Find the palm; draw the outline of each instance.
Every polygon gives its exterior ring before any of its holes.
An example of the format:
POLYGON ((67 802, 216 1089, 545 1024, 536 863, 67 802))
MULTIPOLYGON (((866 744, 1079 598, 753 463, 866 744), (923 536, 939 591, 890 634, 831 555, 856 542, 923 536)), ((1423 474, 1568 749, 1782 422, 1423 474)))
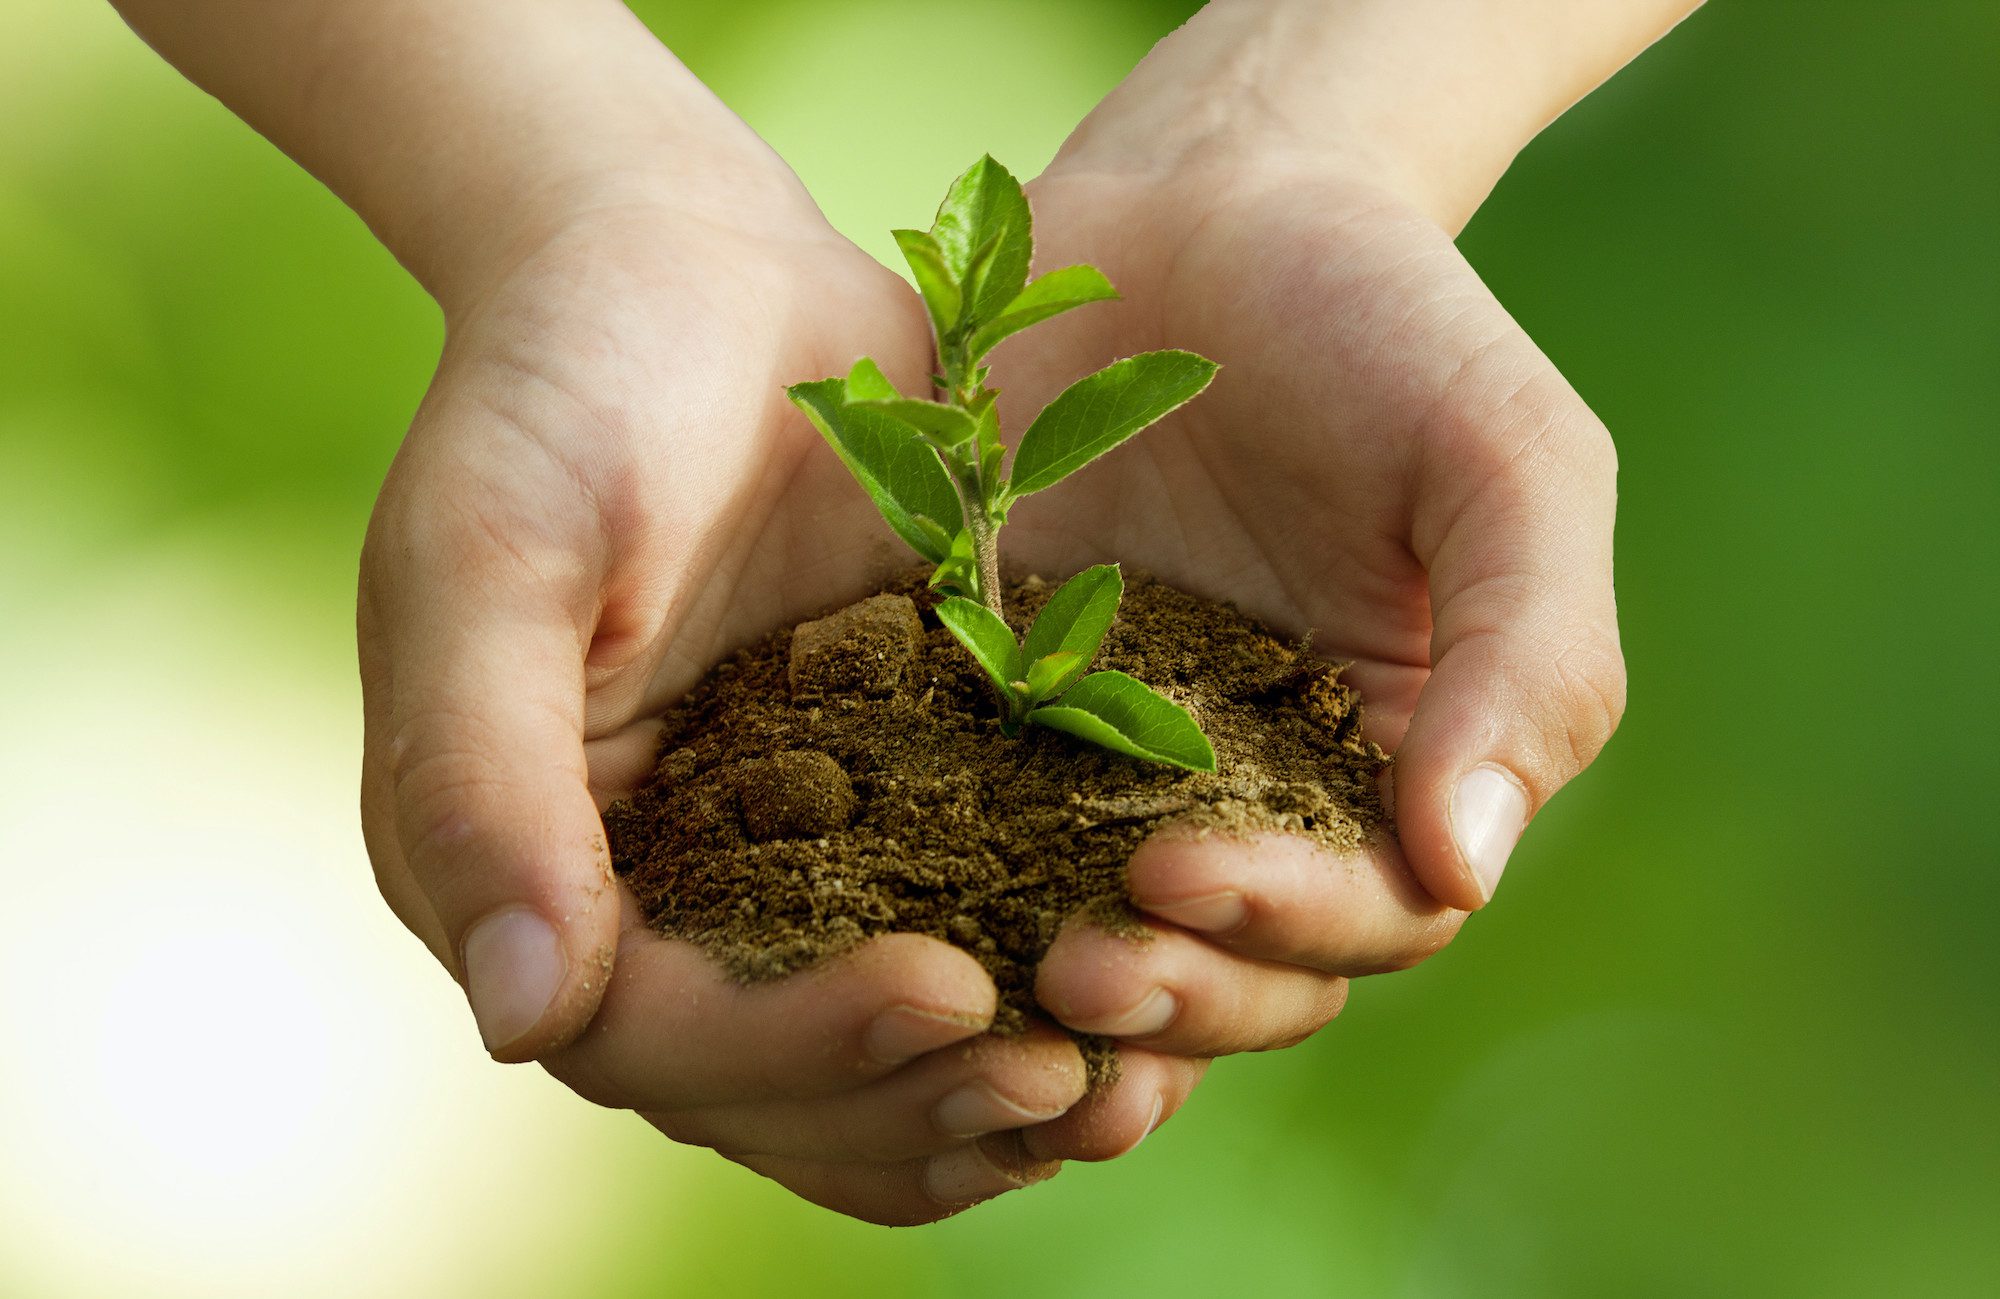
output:
POLYGON ((1317 649, 1353 661, 1377 731, 1393 739, 1408 720, 1428 659, 1430 601, 1412 530, 1423 506, 1415 499, 1427 435, 1455 423, 1438 419, 1452 369, 1480 353, 1498 310, 1434 225, 1355 195, 1323 194, 1206 215, 1119 182, 1086 178, 1037 182, 1035 200, 1043 266, 1089 261, 1105 269, 1127 300, 1086 310, 1022 338, 995 364, 1015 417, 1091 367, 1150 348, 1191 348, 1223 364, 1215 385, 1179 414, 1017 512, 1007 537, 1019 562, 1058 570, 1095 558, 1120 558, 1201 594, 1233 601, 1293 632, 1314 631, 1317 649))
POLYGON ((928 361, 922 313, 898 281, 850 245, 831 239, 801 248, 769 250, 743 258, 768 285, 738 284, 756 305, 745 312, 691 315, 675 281, 684 273, 670 260, 641 271, 649 288, 606 311, 590 305, 608 344, 569 385, 628 413, 610 449, 594 448, 605 483, 592 494, 612 549, 590 650, 590 735, 594 738, 634 726, 645 728, 716 660, 754 637, 857 593, 895 547, 869 506, 784 396, 784 385, 839 369, 869 351, 909 381, 918 381, 928 361))
MULTIPOLYGON (((867 503, 784 396, 784 384, 834 371, 870 351, 907 382, 920 383, 928 358, 922 310, 898 279, 832 233, 730 248, 720 286, 714 246, 692 257, 636 222, 636 231, 594 229, 580 247, 553 245, 528 263, 455 334, 418 422, 385 487, 370 543, 380 556, 411 548, 450 564, 470 549, 499 550, 547 601, 539 617, 572 625, 582 658, 589 782, 600 803, 629 792, 648 771, 658 715, 713 663, 750 639, 860 590, 895 546, 867 503)), ((363 670, 391 653, 380 641, 389 580, 363 584, 363 670)), ((413 928, 429 929, 416 886, 393 855, 381 854, 385 891, 413 928)), ((387 791, 373 807, 388 816, 387 791)))
POLYGON ((1007 538, 1017 562, 1058 571, 1098 558, 1120 558, 1205 595, 1230 599, 1294 632, 1313 631, 1320 651, 1352 661, 1376 733, 1392 743, 1406 725, 1429 662, 1431 607, 1416 525, 1428 510, 1426 465, 1481 414, 1469 372, 1508 321, 1434 224, 1361 193, 1317 192, 1210 213, 1105 178, 1048 178, 1033 186, 1043 267, 1088 260, 1106 270, 1126 300, 1080 311, 1017 339, 995 364, 1015 424, 1062 385, 1115 357, 1159 347, 1189 347, 1223 363, 1217 382, 1188 408, 1015 513, 1007 538))
MULTIPOLYGON (((596 810, 648 775, 660 711, 717 658, 775 626, 862 590, 896 549, 865 500, 784 397, 783 384, 837 369, 870 351, 904 383, 921 383, 929 353, 921 309, 899 280, 821 226, 802 222, 784 239, 712 236, 692 255, 637 222, 542 251, 455 328, 438 376, 381 496, 364 557, 359 630, 368 725, 362 812, 379 884, 395 912, 466 985, 490 1049, 503 1058, 537 1058, 584 1096, 641 1113, 677 1139, 711 1145, 819 1202, 880 1221, 923 1221, 1049 1173, 1045 1160, 1134 1140, 1115 1124, 1055 1129, 1037 1156, 1004 1131, 976 1147, 932 1118, 945 1097, 981 1087, 1027 1114, 1064 1115, 1083 1090, 1082 1062, 1058 1033, 950 1052, 992 1017, 994 988, 971 956, 915 935, 882 938, 818 978, 741 988, 691 946, 650 933, 627 890, 605 888, 605 850, 596 810), (470 932, 485 917, 521 915, 523 898, 567 931, 556 1000, 524 1003, 479 970, 527 971, 514 955, 476 969, 470 932)), ((1190 1085, 1196 1071, 1163 1063, 1157 1072, 1190 1085)), ((1020 1125, 972 1115, 981 1133, 1020 1125)))

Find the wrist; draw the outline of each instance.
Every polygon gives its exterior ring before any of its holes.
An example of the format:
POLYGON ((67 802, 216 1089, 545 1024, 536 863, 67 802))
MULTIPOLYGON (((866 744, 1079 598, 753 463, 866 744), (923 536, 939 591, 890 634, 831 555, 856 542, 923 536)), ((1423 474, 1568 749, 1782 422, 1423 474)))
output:
POLYGON ((1459 0, 1213 0, 1191 22, 1162 42, 1066 143, 1053 169, 1069 172, 1279 174, 1340 177, 1398 197, 1454 232, 1462 225, 1521 149, 1555 117, 1699 4, 1699 0, 1508 0, 1468 8, 1459 0))
POLYGON ((452 317, 484 297, 524 263, 555 247, 584 252, 622 238, 698 245, 714 233, 800 237, 826 230, 824 219, 790 169, 665 49, 640 32, 641 42, 575 81, 496 117, 477 101, 463 105, 450 154, 434 167, 386 172, 350 198, 376 233, 452 317))
POLYGON ((595 209, 648 205, 689 213, 731 207, 741 220, 793 214, 806 201, 785 167, 616 0, 294 0, 256 5, 229 0, 114 0, 131 25, 162 54, 337 193, 449 311, 504 275, 506 267, 595 209))
POLYGON ((733 123, 746 139, 663 138, 648 124, 623 137, 607 131, 576 151, 517 158, 508 168, 447 200, 427 195, 401 224, 370 225, 440 305, 448 323, 470 314, 484 301, 534 267, 618 263, 670 252, 682 264, 741 265, 746 247, 759 242, 802 242, 836 237, 796 177, 739 123, 733 123), (500 195, 497 202, 472 197, 477 192, 500 195))

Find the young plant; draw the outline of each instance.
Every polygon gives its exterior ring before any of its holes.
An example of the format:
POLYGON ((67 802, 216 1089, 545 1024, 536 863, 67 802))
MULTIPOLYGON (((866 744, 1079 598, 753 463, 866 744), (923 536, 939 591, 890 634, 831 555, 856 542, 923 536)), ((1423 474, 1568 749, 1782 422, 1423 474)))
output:
POLYGON ((1078 306, 1118 297, 1102 272, 1079 264, 1029 279, 1033 225, 1020 183, 993 159, 985 156, 952 185, 930 231, 894 231, 929 313, 935 340, 934 394, 903 396, 870 358, 859 360, 847 376, 796 385, 787 389, 869 495, 894 532, 936 567, 930 585, 948 594, 937 615, 992 679, 1009 736, 1026 723, 1047 726, 1135 757, 1205 771, 1216 770, 1213 748, 1185 709, 1123 672, 1087 670, 1115 616, 1124 586, 1115 564, 1085 569, 1053 594, 1022 642, 1003 617, 997 539, 1015 501, 1053 485, 1188 401, 1208 385, 1218 367, 1198 354, 1173 349, 1123 359, 1072 384, 1034 418, 1009 462, 983 360, 1002 339, 1078 306))

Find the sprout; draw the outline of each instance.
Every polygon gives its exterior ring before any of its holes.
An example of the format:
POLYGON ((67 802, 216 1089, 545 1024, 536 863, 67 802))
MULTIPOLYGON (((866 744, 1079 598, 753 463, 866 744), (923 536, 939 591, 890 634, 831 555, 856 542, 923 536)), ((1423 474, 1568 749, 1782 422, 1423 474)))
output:
POLYGON ((1185 403, 1207 387, 1218 366, 1186 350, 1153 351, 1121 360, 1070 385, 1032 420, 1009 461, 982 359, 1005 338, 1075 307, 1118 297, 1105 275, 1090 266, 1063 267, 1028 282, 1033 230, 1027 199, 1015 178, 988 156, 954 182, 930 231, 895 231, 934 326, 937 399, 903 396, 871 359, 860 359, 847 376, 796 385, 788 390, 869 495, 893 531, 935 567, 930 584, 948 595, 936 613, 990 676, 1001 705, 1003 732, 1015 736, 1024 724, 1043 725, 1132 756, 1204 771, 1216 770, 1213 749, 1187 710, 1127 674, 1087 669, 1113 621, 1124 586, 1116 565, 1097 565, 1076 575, 1053 594, 1021 642, 1002 617, 997 538, 1015 501, 1055 484, 1185 403))

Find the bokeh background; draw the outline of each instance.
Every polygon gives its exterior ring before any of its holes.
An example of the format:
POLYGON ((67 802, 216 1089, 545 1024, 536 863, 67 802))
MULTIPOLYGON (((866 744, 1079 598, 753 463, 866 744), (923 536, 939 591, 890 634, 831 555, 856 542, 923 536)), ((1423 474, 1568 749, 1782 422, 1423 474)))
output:
MULTIPOLYGON (((1536 826, 1494 907, 1432 964, 1360 987, 1336 1027, 1290 1053, 1222 1062, 1182 1116, 1137 1152, 936 1227, 898 1234, 840 1220, 621 1115, 589 1109, 536 1071, 487 1064, 457 992, 374 899, 352 807, 360 728, 350 646, 351 573, 369 502, 441 341, 437 314, 337 202, 153 57, 100 3, 8 0, 0 38, 0 1040, 0 1293, 7 1296, 1240 1294, 1410 1296, 1963 1295, 2000 1293, 2000 989, 1996 627, 2000 481, 2000 10, 1986 0, 1893 7, 1813 0, 1718 3, 1551 130, 1522 158, 1462 240, 1472 261, 1620 436, 1624 470, 1620 579, 1633 683, 1630 718, 1604 760, 1536 826)), ((797 166, 839 225, 882 254, 886 229, 925 217, 952 161, 987 149, 1029 174, 1192 0, 659 0, 639 12, 797 166), (1010 92, 995 106, 936 112, 929 79, 884 74, 936 45, 977 49, 1010 92)))

